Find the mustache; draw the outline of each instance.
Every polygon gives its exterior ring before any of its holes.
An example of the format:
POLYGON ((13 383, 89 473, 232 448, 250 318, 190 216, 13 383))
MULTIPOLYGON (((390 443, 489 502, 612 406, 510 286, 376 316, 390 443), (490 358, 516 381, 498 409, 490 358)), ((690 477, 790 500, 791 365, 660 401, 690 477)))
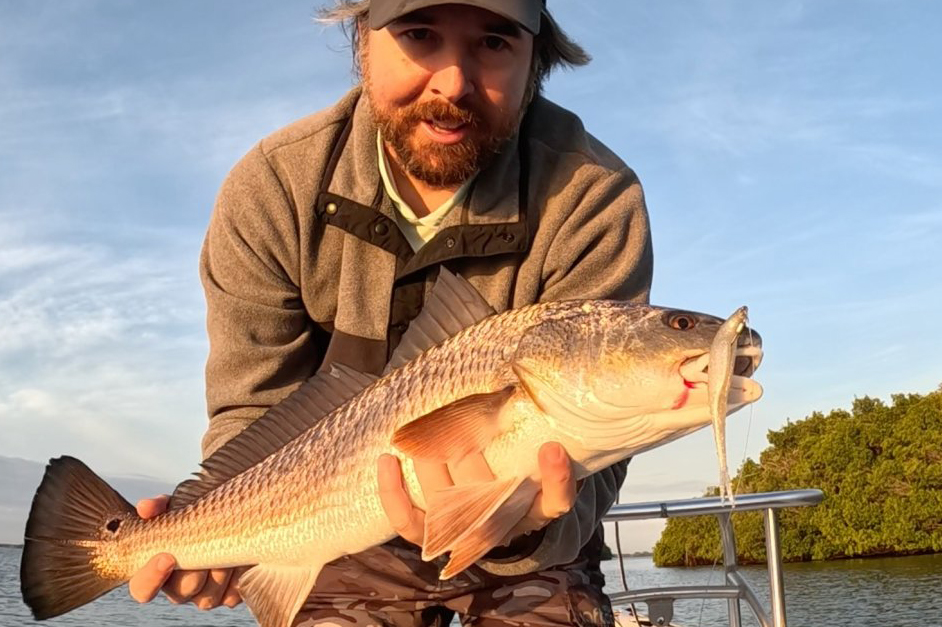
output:
POLYGON ((450 102, 439 100, 432 100, 427 102, 411 104, 401 112, 402 119, 411 123, 416 123, 426 120, 433 119, 437 121, 452 124, 467 124, 474 129, 482 127, 484 123, 483 117, 471 108, 458 106, 450 102))

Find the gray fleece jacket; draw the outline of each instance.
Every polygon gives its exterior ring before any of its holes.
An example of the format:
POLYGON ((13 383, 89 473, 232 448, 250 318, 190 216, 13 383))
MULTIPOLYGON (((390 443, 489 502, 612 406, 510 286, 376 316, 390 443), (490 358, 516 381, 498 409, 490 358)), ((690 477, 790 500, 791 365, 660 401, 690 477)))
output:
MULTIPOLYGON (((384 191, 377 164, 376 131, 368 102, 356 88, 331 107, 277 131, 250 150, 225 179, 210 222, 201 257, 201 276, 207 299, 210 352, 206 368, 209 427, 202 441, 206 457, 316 372, 334 361, 379 375, 410 321, 417 315, 441 265, 467 278, 497 312, 542 301, 576 298, 608 298, 647 302, 652 275, 652 252, 648 220, 641 187, 634 172, 584 129, 578 117, 539 96, 530 106, 519 133, 488 168, 480 172, 462 206, 451 211, 435 238, 415 253, 395 224, 393 206, 384 191)), ((625 464, 618 464, 584 480, 575 507, 505 559, 480 564, 495 574, 518 574, 566 564, 580 557, 596 564, 601 546, 600 518, 610 507, 625 476, 625 464)))

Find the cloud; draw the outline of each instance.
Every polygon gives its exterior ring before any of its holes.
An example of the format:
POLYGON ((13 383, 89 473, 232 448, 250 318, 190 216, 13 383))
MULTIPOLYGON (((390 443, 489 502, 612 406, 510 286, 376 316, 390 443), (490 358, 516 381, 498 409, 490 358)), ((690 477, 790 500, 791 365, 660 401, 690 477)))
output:
POLYGON ((42 233, 36 233, 29 239, 0 235, 0 311, 0 356, 8 355, 26 347, 41 351, 49 358, 57 359, 120 337, 132 339, 148 328, 167 327, 196 320, 199 312, 197 294, 193 292, 193 269, 184 270, 180 258, 168 263, 157 250, 129 253, 102 244, 43 241, 42 233))
MULTIPOLYGON (((580 112, 590 111, 591 128, 603 129, 607 137, 626 135, 621 151, 649 164, 652 156, 669 147, 672 166, 711 174, 732 166, 738 179, 775 184, 757 177, 776 163, 784 177, 804 174, 805 162, 819 164, 822 172, 865 172, 934 187, 942 185, 942 161, 934 145, 913 129, 932 128, 941 104, 937 90, 912 87, 928 71, 917 65, 901 68, 878 56, 888 32, 878 31, 881 10, 871 6, 854 19, 829 7, 794 2, 760 10, 742 6, 731 12, 726 2, 631 10, 612 17, 610 7, 595 10, 608 16, 588 29, 575 13, 566 17, 584 32, 589 47, 599 46, 594 64, 572 75, 562 74, 551 86, 566 86, 554 92, 580 112), (769 162, 761 168, 757 158, 769 162)), ((901 49, 918 44, 906 42, 901 49)))
POLYGON ((2 453, 38 460, 68 454, 81 458, 93 467, 110 472, 138 472, 172 481, 181 479, 194 469, 199 458, 198 440, 205 422, 199 418, 202 408, 199 399, 199 378, 190 382, 157 370, 128 372, 133 363, 111 363, 106 367, 90 363, 79 371, 73 367, 38 372, 37 387, 21 387, 10 390, 8 385, 0 386, 0 428, 3 434, 2 453))
POLYGON ((0 452, 38 459, 69 452, 117 472, 139 471, 174 480, 193 469, 206 422, 201 375, 206 353, 202 295, 196 278, 199 246, 213 197, 227 169, 263 135, 336 99, 350 79, 346 54, 324 54, 320 28, 311 24, 312 7, 296 5, 276 11, 237 7, 223 13, 178 2, 134 12, 134 20, 100 6, 72 2, 56 10, 21 11, 12 6, 0 9, 0 160, 0 328, 0 452), (217 36, 205 38, 207 23, 212 23, 217 36), (171 26, 178 36, 168 40, 165 26, 171 26), (250 39, 254 51, 241 54, 250 39), (91 43, 86 33, 99 33, 91 43))
POLYGON ((171 244, 133 253, 94 243, 73 244, 45 240, 43 234, 22 228, 20 235, 4 231, 0 239, 0 321, 0 453, 38 459, 69 452, 91 456, 108 469, 118 471, 137 470, 165 478, 181 475, 197 461, 199 433, 204 425, 200 366, 205 355, 201 300, 193 269, 183 270, 185 258, 170 254, 171 263, 161 254, 174 249, 171 244), (184 432, 188 446, 172 448, 178 430, 184 432))

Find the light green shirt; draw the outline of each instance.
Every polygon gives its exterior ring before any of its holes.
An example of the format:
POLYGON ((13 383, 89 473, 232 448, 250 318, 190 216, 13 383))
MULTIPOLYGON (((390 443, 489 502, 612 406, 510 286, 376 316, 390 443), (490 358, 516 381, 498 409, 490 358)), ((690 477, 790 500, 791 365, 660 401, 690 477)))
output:
POLYGON ((417 217, 412 209, 402 198, 398 191, 394 178, 391 173, 381 135, 377 132, 378 161, 380 173, 386 192, 391 199, 396 209, 396 221, 400 229, 414 251, 418 251, 422 246, 431 240, 440 229, 441 223, 451 210, 462 203, 468 194, 471 184, 475 177, 469 178, 452 196, 436 209, 423 217, 417 217))

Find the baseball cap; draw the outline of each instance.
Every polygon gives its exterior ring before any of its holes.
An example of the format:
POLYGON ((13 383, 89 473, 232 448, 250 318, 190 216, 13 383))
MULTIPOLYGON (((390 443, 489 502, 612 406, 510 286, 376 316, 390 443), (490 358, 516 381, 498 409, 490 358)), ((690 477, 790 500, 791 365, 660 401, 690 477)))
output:
POLYGON ((419 9, 442 4, 460 4, 474 6, 487 10, 516 22, 532 34, 538 34, 540 29, 540 17, 546 0, 371 0, 369 11, 369 25, 371 29, 378 30, 386 26, 393 21, 406 14, 419 9))

